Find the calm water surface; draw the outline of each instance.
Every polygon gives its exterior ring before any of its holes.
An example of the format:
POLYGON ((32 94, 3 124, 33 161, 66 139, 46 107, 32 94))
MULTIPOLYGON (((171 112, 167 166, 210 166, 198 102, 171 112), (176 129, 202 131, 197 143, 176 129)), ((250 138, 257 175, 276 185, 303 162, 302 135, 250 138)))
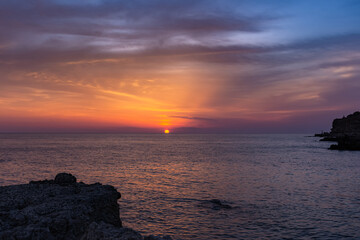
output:
POLYGON ((122 193, 121 206, 121 215, 124 225, 131 227, 145 234, 171 235, 174 239, 271 239, 288 238, 303 239, 315 238, 322 239, 360 239, 360 152, 338 151, 326 150, 330 143, 318 142, 317 138, 307 137, 303 135, 165 135, 149 134, 145 135, 101 134, 0 134, 0 185, 17 184, 47 178, 53 178, 56 173, 65 171, 73 173, 79 180, 88 183, 99 182, 113 185, 122 193), (218 198, 225 204, 232 205, 231 209, 219 208, 209 200, 218 198))

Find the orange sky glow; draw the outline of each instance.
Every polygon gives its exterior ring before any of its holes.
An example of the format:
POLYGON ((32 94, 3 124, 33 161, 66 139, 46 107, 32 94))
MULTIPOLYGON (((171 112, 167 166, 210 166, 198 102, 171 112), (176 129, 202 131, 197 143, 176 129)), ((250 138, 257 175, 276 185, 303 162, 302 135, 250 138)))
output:
POLYGON ((226 5, 216 1, 194 4, 173 1, 167 5, 139 1, 112 3, 96 1, 83 4, 64 1, 48 1, 37 5, 29 2, 26 6, 9 3, 0 3, 4 13, 0 20, 0 132, 94 131, 125 132, 162 132, 166 129, 177 132, 308 132, 328 129, 332 119, 357 110, 360 99, 358 92, 360 88, 358 62, 360 57, 358 25, 351 24, 359 17, 340 3, 333 3, 327 6, 327 15, 323 15, 323 6, 312 5, 313 12, 309 13, 306 6, 294 6, 276 1, 277 11, 261 11, 262 6, 245 2, 229 1, 226 5), (331 24, 331 19, 346 13, 349 18, 343 18, 341 26, 331 24), (305 19, 316 21, 321 28, 317 29, 305 19), (181 15, 171 14, 174 9, 181 9, 181 15), (142 11, 147 11, 149 15, 142 15, 142 11))

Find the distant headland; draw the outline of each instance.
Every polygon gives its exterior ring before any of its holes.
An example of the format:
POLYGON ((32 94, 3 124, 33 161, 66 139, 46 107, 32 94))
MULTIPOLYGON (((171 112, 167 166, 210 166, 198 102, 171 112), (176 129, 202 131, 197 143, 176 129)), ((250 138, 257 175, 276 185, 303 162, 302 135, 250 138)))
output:
POLYGON ((332 141, 338 143, 331 145, 329 149, 334 150, 360 150, 360 112, 358 111, 345 117, 336 119, 333 120, 332 127, 330 132, 325 132, 314 135, 317 137, 322 137, 321 141, 332 141))

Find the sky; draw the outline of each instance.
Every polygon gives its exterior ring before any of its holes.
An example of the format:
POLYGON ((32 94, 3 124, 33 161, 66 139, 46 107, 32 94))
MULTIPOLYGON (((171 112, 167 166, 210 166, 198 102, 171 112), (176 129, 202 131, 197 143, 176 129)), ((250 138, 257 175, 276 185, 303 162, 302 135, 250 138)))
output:
POLYGON ((360 0, 289 0, 285 1, 249 0, 134 0, 128 1, 116 0, 13 0, 0 2, 0 132, 162 132, 165 128, 174 133, 310 133, 330 130, 333 119, 359 110, 360 96, 360 0))

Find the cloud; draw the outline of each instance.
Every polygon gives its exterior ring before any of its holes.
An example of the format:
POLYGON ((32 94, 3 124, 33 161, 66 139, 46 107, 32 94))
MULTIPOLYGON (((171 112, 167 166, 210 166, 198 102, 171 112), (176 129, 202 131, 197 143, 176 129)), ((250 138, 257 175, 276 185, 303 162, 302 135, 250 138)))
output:
MULTIPOLYGON (((138 44, 151 41, 166 42, 174 37, 185 36, 198 38, 235 31, 243 31, 247 32, 258 31, 262 30, 262 23, 270 18, 266 16, 256 16, 250 17, 242 15, 231 9, 221 9, 221 5, 213 1, 198 1, 194 2, 184 1, 105 1, 95 5, 91 4, 63 4, 59 1, 39 1, 35 4, 31 2, 17 1, 1 2, 0 14, 2 23, 0 27, 0 31, 8 33, 1 38, 14 41, 20 44, 26 44, 20 37, 27 36, 27 44, 34 45, 38 42, 48 41, 54 38, 71 38, 71 41, 67 42, 66 46, 78 38, 92 43, 99 42, 110 45, 112 40, 134 41, 138 44)), ((57 48, 65 46, 55 42, 57 48)))
POLYGON ((325 21, 315 14, 310 16, 307 7, 311 2, 304 3, 275 1, 271 6, 265 2, 241 1, 86 1, 14 1, 0 1, 0 105, 2 109, 0 116, 4 117, 10 113, 17 116, 46 117, 50 119, 60 112, 68 117, 75 116, 87 116, 100 124, 143 126, 149 127, 169 124, 175 127, 210 127, 220 130, 224 125, 237 127, 239 131, 248 127, 260 129, 272 128, 267 121, 280 127, 289 123, 289 127, 300 128, 296 120, 317 115, 319 121, 324 120, 316 112, 324 113, 328 118, 334 113, 356 110, 358 101, 360 49, 360 30, 357 24, 351 24, 356 17, 353 9, 359 5, 318 2, 310 10, 316 13, 324 7, 330 16, 343 16, 339 9, 350 15, 342 23, 349 23, 342 33, 331 18, 325 21), (315 32, 306 18, 318 20, 324 31, 315 32), (288 26, 299 26, 295 30, 288 26))
POLYGON ((176 115, 174 116, 170 116, 170 118, 176 118, 187 119, 191 120, 204 121, 214 121, 215 119, 208 118, 198 117, 181 116, 176 116, 176 115))

